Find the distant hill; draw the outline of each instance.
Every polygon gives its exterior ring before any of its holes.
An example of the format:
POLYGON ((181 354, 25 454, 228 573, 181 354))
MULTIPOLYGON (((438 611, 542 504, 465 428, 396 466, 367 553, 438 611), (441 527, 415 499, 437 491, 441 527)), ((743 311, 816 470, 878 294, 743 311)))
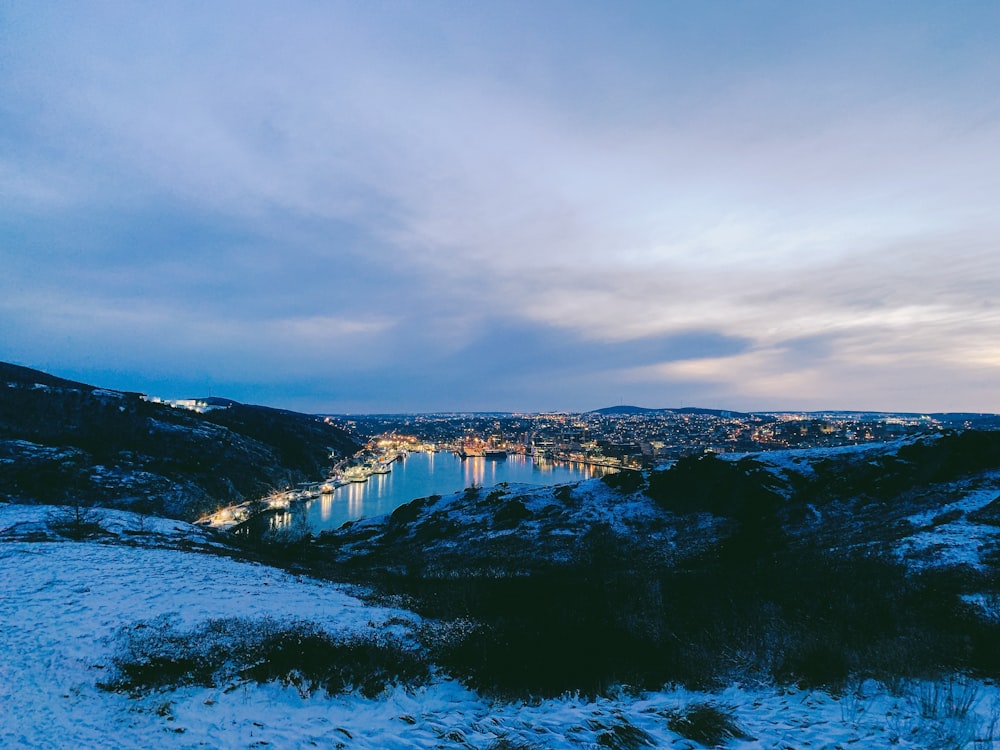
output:
POLYGON ((648 408, 629 405, 619 405, 593 410, 587 413, 591 414, 614 415, 639 415, 662 414, 699 414, 719 416, 743 416, 744 413, 735 411, 692 407, 668 408, 648 408))
POLYGON ((618 415, 629 415, 650 414, 665 411, 662 409, 654 409, 629 405, 617 405, 619 406, 606 407, 590 411, 589 414, 618 415))
POLYGON ((302 481, 322 479, 332 464, 331 452, 350 455, 359 448, 345 432, 311 415, 215 398, 206 400, 216 408, 203 413, 149 401, 141 394, 103 389, 12 364, 0 363, 0 497, 19 502, 62 503, 73 502, 139 509, 188 520, 221 506, 260 496, 271 489, 302 481))
POLYGON ((1000 429, 1000 415, 992 413, 940 412, 931 413, 842 410, 799 411, 795 410, 770 410, 754 412, 744 412, 696 407, 662 408, 649 408, 630 405, 619 405, 593 410, 586 413, 614 416, 673 414, 709 415, 723 417, 746 417, 752 414, 763 415, 801 414, 814 417, 875 418, 900 417, 909 418, 929 417, 947 427, 963 428, 992 429, 1000 429))

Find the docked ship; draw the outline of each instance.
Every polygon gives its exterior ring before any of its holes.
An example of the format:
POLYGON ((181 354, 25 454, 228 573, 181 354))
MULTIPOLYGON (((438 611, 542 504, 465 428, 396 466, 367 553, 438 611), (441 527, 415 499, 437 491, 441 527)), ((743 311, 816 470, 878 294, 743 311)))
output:
POLYGON ((370 470, 364 467, 358 466, 348 468, 344 471, 343 475, 346 480, 350 482, 360 483, 365 482, 370 478, 370 470))

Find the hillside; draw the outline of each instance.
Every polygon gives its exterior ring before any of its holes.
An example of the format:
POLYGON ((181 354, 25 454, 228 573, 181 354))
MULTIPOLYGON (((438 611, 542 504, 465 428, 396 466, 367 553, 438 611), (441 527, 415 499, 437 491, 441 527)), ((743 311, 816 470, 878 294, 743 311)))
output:
POLYGON ((85 534, 65 533, 74 509, 0 503, 0 655, 7 678, 0 690, 11 720, 0 722, 0 743, 11 746, 222 747, 462 747, 480 750, 726 746, 741 750, 791 746, 891 748, 991 748, 1000 736, 1000 608, 1000 433, 965 431, 867 446, 686 459, 659 473, 628 472, 557 488, 504 485, 415 500, 387 516, 354 522, 316 539, 278 540, 253 546, 254 563, 233 538, 183 523, 102 508, 89 514, 85 534), (293 573, 258 562, 277 559, 293 573))
MULTIPOLYGON (((889 686, 867 679, 846 690, 782 687, 746 682, 703 691, 663 684, 648 692, 625 686, 600 696, 570 693, 547 699, 498 698, 466 687, 431 658, 474 626, 467 618, 450 622, 425 619, 395 604, 375 605, 358 598, 364 591, 240 560, 212 534, 187 524, 103 509, 93 514, 101 532, 87 539, 67 540, 52 532, 49 508, 0 504, 0 660, 2 664, 0 742, 4 747, 227 748, 466 748, 470 750, 554 750, 727 747, 739 750, 797 747, 858 748, 990 748, 1000 733, 1000 693, 994 683, 961 675, 889 686)), ((582 662, 601 654, 610 644, 595 642, 576 656, 582 662)))
POLYGON ((634 554, 675 566, 721 545, 757 545, 833 551, 894 549, 913 563, 936 564, 942 561, 919 549, 916 539, 960 525, 966 564, 976 568, 997 563, 1000 546, 1000 432, 963 431, 861 446, 688 457, 665 470, 648 473, 625 472, 573 485, 550 487, 499 485, 493 488, 470 488, 459 494, 416 499, 386 516, 360 520, 320 535, 338 561, 370 570, 412 568, 424 577, 439 569, 447 578, 462 570, 474 573, 528 571, 551 565, 572 564, 581 558, 581 541, 600 533, 634 554))
POLYGON ((300 481, 318 481, 331 466, 330 453, 352 454, 358 447, 343 431, 309 415, 228 401, 203 414, 148 401, 140 394, 114 391, 66 380, 23 367, 0 363, 0 497, 18 502, 73 503, 135 509, 190 521, 207 511, 264 494, 271 489, 300 481))
POLYGON ((900 680, 959 670, 1000 678, 1000 487, 1000 432, 965 431, 860 447, 777 452, 737 457, 699 456, 652 474, 626 473, 563 487, 501 486, 415 500, 385 517, 362 520, 324 534, 306 551, 333 576, 373 584, 389 594, 406 594, 424 616, 468 619, 477 624, 440 657, 471 684, 488 691, 556 695, 566 690, 601 691, 620 683, 650 687, 673 681, 700 687, 750 682, 836 686, 858 679, 900 680))

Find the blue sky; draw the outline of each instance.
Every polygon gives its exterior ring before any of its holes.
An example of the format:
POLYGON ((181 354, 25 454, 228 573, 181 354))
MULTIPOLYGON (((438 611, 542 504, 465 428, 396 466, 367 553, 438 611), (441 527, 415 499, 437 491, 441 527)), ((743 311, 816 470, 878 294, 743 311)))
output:
POLYGON ((173 397, 212 394, 311 411, 582 410, 623 402, 651 406, 697 405, 736 409, 1000 410, 1000 5, 992 2, 505 2, 4 3, 0 14, 0 358, 98 384, 173 397))

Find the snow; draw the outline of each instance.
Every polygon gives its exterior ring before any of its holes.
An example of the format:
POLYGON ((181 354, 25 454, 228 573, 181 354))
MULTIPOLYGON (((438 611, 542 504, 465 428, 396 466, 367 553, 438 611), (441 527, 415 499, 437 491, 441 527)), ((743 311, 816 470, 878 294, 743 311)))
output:
MULTIPOLYGON (((985 570, 984 558, 1000 548, 1000 527, 968 520, 968 515, 986 506, 1000 495, 1000 472, 980 472, 963 480, 934 485, 922 494, 897 501, 919 505, 921 509, 904 517, 913 530, 896 541, 895 555, 913 569, 966 565, 978 570, 985 570)), ((893 441, 826 448, 793 449, 749 454, 727 454, 719 457, 728 460, 751 457, 784 481, 796 475, 813 480, 816 475, 813 464, 839 457, 849 457, 859 460, 870 457, 869 464, 878 465, 877 458, 895 454, 904 446, 919 443, 930 443, 941 439, 941 434, 907 436, 893 441)), ((825 520, 825 511, 809 504, 808 509, 817 525, 825 520)))
POLYGON ((542 486, 525 484, 501 484, 489 490, 481 489, 476 493, 465 491, 420 500, 419 515, 404 524, 406 536, 387 541, 383 535, 392 527, 395 513, 411 514, 407 510, 361 519, 323 535, 333 555, 366 555, 380 544, 418 546, 421 557, 447 552, 453 564, 458 552, 464 555, 462 562, 479 564, 488 559, 505 540, 518 545, 518 554, 535 560, 564 561, 573 556, 577 539, 593 528, 608 528, 617 536, 656 550, 657 555, 673 557, 678 553, 678 539, 683 537, 686 550, 694 549, 724 520, 704 514, 678 520, 662 509, 647 495, 640 493, 623 495, 598 478, 571 485, 542 486), (522 504, 527 514, 508 525, 502 516, 516 503, 522 504), (448 533, 438 533, 435 528, 446 529, 448 533), (696 529, 704 532, 696 535, 689 533, 696 529))
POLYGON ((975 484, 953 483, 943 487, 941 492, 947 496, 957 495, 959 499, 912 515, 906 519, 918 530, 901 541, 897 554, 915 567, 967 565, 977 569, 984 569, 983 555, 995 549, 1000 542, 1000 527, 968 521, 966 516, 984 507, 995 499, 1000 491, 1000 472, 991 472, 981 476, 975 484), (946 522, 935 522, 950 513, 957 517, 946 522))
POLYGON ((995 623, 1000 623, 1000 594, 995 593, 985 594, 966 594, 961 596, 962 600, 976 608, 981 616, 995 623))
POLYGON ((769 469, 783 475, 795 474, 810 478, 816 477, 812 464, 818 461, 846 457, 855 458, 868 454, 879 456, 895 454, 904 446, 920 443, 928 443, 941 439, 941 434, 918 434, 889 441, 839 446, 808 448, 796 448, 747 453, 720 454, 719 459, 735 461, 745 458, 752 458, 769 469))
MULTIPOLYGON (((131 547, 93 542, 38 542, 0 541, 0 678, 0 701, 6 718, 0 724, 0 747, 105 746, 108 732, 119 738, 123 747, 150 746, 146 733, 162 731, 162 716, 142 716, 143 703, 97 689, 113 647, 112 637, 122 625, 168 616, 184 630, 212 618, 234 617, 312 620, 331 633, 399 629, 399 622, 417 623, 417 617, 405 611, 368 606, 339 586, 294 576, 267 566, 175 549, 131 547)), ((0 537, 43 527, 50 509, 32 506, 0 506, 0 537)), ((204 532, 180 522, 149 519, 149 527, 155 534, 173 534, 175 542, 197 538, 204 532)), ((101 522, 110 530, 123 529, 131 514, 110 512, 101 522)))
MULTIPOLYGON (((140 515, 136 513, 102 508, 80 508, 83 520, 92 517, 99 521, 104 542, 115 541, 135 546, 201 548, 229 549, 218 537, 210 532, 179 520, 140 515)), ((56 540, 62 538, 52 528, 55 523, 74 519, 75 510, 68 506, 44 506, 9 504, 0 504, 0 541, 19 541, 56 540)))
POLYGON ((70 454, 79 450, 72 447, 67 447, 47 446, 24 440, 0 440, 0 447, 12 453, 15 451, 27 458, 54 458, 70 454))
MULTIPOLYGON (((50 507, 0 505, 0 746, 19 748, 105 747, 122 748, 348 747, 363 750, 452 747, 486 748, 505 737, 512 746, 560 749, 605 747, 613 727, 628 725, 647 734, 654 747, 696 748, 669 727, 669 715, 699 702, 727 707, 751 739, 733 740, 727 746, 740 750, 786 747, 926 748, 949 733, 986 738, 1000 705, 997 687, 978 683, 977 713, 964 719, 922 718, 914 687, 908 697, 893 697, 871 682, 838 697, 822 692, 732 687, 714 694, 675 689, 636 695, 626 692, 592 701, 573 696, 531 703, 487 699, 442 676, 421 688, 397 687, 372 700, 353 694, 326 697, 322 692, 303 697, 295 688, 247 683, 234 689, 187 687, 136 697, 101 690, 96 684, 106 678, 119 627, 164 616, 187 628, 220 616, 310 620, 333 632, 409 631, 420 619, 406 610, 366 605, 346 587, 215 554, 187 551, 183 547, 221 551, 214 535, 182 522, 146 518, 138 535, 138 517, 126 512, 99 511, 105 535, 86 541, 36 541, 46 527, 50 507)), ((976 747, 1000 747, 985 740, 976 747)))
POLYGON ((122 392, 106 389, 96 388, 91 391, 92 396, 100 398, 116 400, 122 400, 126 397, 122 392))
MULTIPOLYGON (((457 523, 464 526, 487 523, 496 512, 499 504, 506 501, 519 500, 535 517, 546 518, 553 514, 559 514, 565 532, 570 526, 580 528, 604 523, 620 534, 632 533, 636 527, 662 516, 662 512, 648 496, 642 495, 623 496, 597 478, 570 485, 543 486, 523 484, 513 484, 495 487, 492 491, 502 493, 497 503, 490 505, 481 501, 491 493, 482 490, 478 499, 467 503, 463 492, 454 493, 427 504, 426 512, 445 512, 457 523)), ((517 533, 537 535, 544 522, 529 519, 518 526, 517 533)), ((369 519, 372 524, 380 523, 384 518, 369 519)))

